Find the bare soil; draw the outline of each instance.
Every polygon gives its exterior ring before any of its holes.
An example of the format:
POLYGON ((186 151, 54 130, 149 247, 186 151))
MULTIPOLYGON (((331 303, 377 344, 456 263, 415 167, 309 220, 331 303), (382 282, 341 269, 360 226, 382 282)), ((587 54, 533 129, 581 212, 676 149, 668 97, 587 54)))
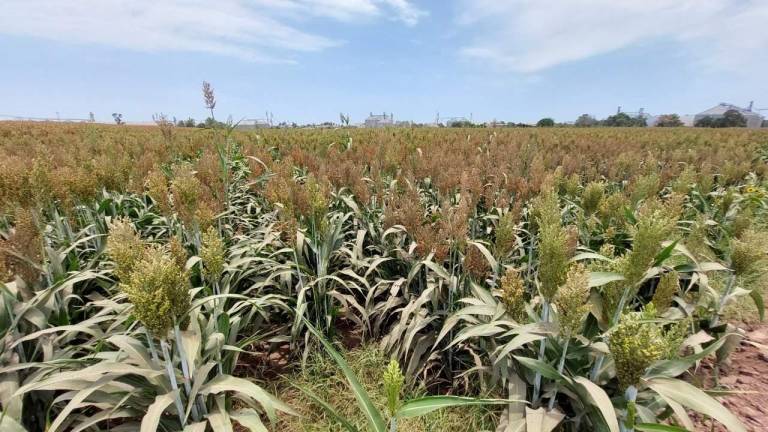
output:
MULTIPOLYGON (((746 332, 746 336, 737 350, 730 356, 730 364, 720 367, 719 389, 742 392, 719 398, 722 404, 737 415, 749 431, 768 431, 768 324, 739 324, 746 332)), ((725 428, 715 421, 696 415, 695 420, 697 431, 709 431, 726 432, 725 428)), ((711 389, 715 387, 712 377, 713 361, 703 364, 696 376, 702 380, 705 388, 711 389)))

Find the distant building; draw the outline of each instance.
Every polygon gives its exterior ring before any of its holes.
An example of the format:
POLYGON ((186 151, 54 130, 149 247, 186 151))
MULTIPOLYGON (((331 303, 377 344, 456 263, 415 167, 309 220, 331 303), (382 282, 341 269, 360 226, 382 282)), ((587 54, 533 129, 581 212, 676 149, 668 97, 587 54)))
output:
POLYGON ((368 118, 365 119, 364 124, 365 128, 366 127, 372 128, 394 126, 394 121, 393 114, 391 113, 388 115, 384 113, 380 115, 375 115, 371 112, 368 118))
POLYGON ((269 119, 244 119, 237 125, 237 129, 251 129, 268 128, 273 127, 269 119))
POLYGON ((721 103, 694 116, 694 124, 705 117, 710 117, 715 119, 722 118, 727 111, 734 110, 742 114, 746 118, 748 128, 760 128, 764 119, 759 113, 752 111, 752 102, 747 109, 727 103, 721 103))
POLYGON ((693 115, 679 115, 680 119, 684 126, 689 127, 693 127, 694 125, 695 120, 695 116, 693 115))
POLYGON ((457 117, 442 118, 443 122, 446 127, 458 127, 467 125, 472 124, 471 120, 462 116, 457 117))

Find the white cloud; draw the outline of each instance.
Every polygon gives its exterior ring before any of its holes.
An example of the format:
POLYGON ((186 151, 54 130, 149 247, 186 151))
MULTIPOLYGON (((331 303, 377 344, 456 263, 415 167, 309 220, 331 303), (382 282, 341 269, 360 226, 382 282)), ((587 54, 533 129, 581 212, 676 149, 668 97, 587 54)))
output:
POLYGON ((208 52, 257 61, 280 62, 291 61, 291 52, 318 51, 339 45, 342 41, 304 30, 300 25, 313 18, 354 22, 387 16, 413 26, 425 14, 405 0, 220 0, 216 2, 201 0, 84 0, 71 1, 51 0, 5 0, 0 15, 0 33, 49 39, 70 43, 96 44, 149 52, 178 51, 208 52))
POLYGON ((671 42, 703 64, 718 68, 739 69, 766 62, 764 53, 768 47, 768 2, 761 0, 646 0, 641 2, 618 0, 510 0, 506 1, 484 0, 459 0, 457 21, 465 29, 472 29, 476 35, 460 50, 464 56, 485 60, 517 72, 533 73, 565 63, 584 59, 639 44, 662 41, 671 42))
POLYGON ((407 1, 405 0, 382 0, 382 2, 388 5, 396 11, 398 18, 406 24, 412 26, 418 23, 421 18, 429 14, 425 11, 417 8, 407 1))

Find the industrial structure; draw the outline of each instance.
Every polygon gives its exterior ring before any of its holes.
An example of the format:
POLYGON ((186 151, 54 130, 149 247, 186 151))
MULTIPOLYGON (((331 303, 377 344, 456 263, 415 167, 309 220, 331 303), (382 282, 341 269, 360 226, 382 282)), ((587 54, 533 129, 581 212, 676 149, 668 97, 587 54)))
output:
POLYGON ((239 122, 236 129, 250 129, 269 128, 273 127, 274 123, 274 117, 272 112, 266 110, 264 118, 256 118, 244 119, 239 122))
POLYGON ((364 123, 364 127, 372 128, 387 127, 394 126, 395 122, 394 121, 393 113, 388 114, 385 112, 380 115, 376 114, 376 115, 371 112, 368 118, 365 119, 364 123))
POLYGON ((700 120, 707 117, 715 119, 722 118, 727 111, 733 110, 739 112, 746 119, 748 128, 761 128, 763 121, 763 117, 757 112, 753 108, 754 103, 751 101, 747 108, 743 108, 735 105, 723 102, 694 116, 694 124, 700 120))

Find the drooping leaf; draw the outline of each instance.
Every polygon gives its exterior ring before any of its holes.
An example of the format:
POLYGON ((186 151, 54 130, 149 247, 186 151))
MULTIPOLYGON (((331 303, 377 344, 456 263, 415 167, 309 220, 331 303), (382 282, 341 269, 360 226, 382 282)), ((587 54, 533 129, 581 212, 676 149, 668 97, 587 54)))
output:
POLYGON ((691 367, 698 361, 713 353, 722 346, 726 340, 725 336, 721 338, 699 352, 679 359, 666 360, 660 361, 651 366, 646 372, 647 377, 661 376, 668 377, 675 377, 681 375, 691 367))
POLYGON ((555 368, 543 361, 536 359, 526 357, 518 356, 513 357, 522 365, 529 369, 539 373, 544 377, 552 380, 561 381, 565 380, 565 377, 560 374, 555 368))
POLYGON ((252 432, 268 432, 268 429, 264 425, 258 412, 249 408, 236 411, 230 414, 230 418, 238 423, 252 432))
POLYGON ((681 427, 668 425, 647 423, 641 423, 635 425, 635 430, 643 432, 687 432, 690 430, 681 427))
POLYGON ((605 285, 611 282, 617 281, 624 280, 624 276, 620 274, 611 272, 590 272, 589 277, 589 287, 597 287, 605 285))
POLYGON ((0 430, 10 432, 27 432, 25 428, 19 423, 15 420, 0 410, 0 430))
POLYGON ((745 428, 736 416, 721 404, 717 401, 696 387, 686 382, 675 379, 658 377, 646 380, 646 384, 653 390, 666 398, 673 400, 689 408, 711 417, 717 420, 733 432, 746 432, 745 428))
POLYGON ((476 405, 500 405, 507 404, 511 402, 526 402, 524 401, 511 401, 503 399, 485 399, 454 396, 428 396, 403 402, 396 415, 399 418, 408 418, 421 416, 442 408, 476 405))
POLYGON ((577 376, 572 379, 587 391, 593 403, 598 409, 609 428, 610 432, 619 432, 620 428, 614 408, 611 402, 610 398, 602 388, 585 377, 577 376))
POLYGON ((142 419, 140 432, 153 432, 157 431, 160 420, 166 408, 172 404, 179 391, 175 390, 156 397, 154 402, 149 406, 146 413, 142 419))
POLYGON ((542 407, 535 410, 526 407, 526 428, 527 432, 551 432, 556 428, 565 417, 565 415, 557 409, 547 411, 542 407))

